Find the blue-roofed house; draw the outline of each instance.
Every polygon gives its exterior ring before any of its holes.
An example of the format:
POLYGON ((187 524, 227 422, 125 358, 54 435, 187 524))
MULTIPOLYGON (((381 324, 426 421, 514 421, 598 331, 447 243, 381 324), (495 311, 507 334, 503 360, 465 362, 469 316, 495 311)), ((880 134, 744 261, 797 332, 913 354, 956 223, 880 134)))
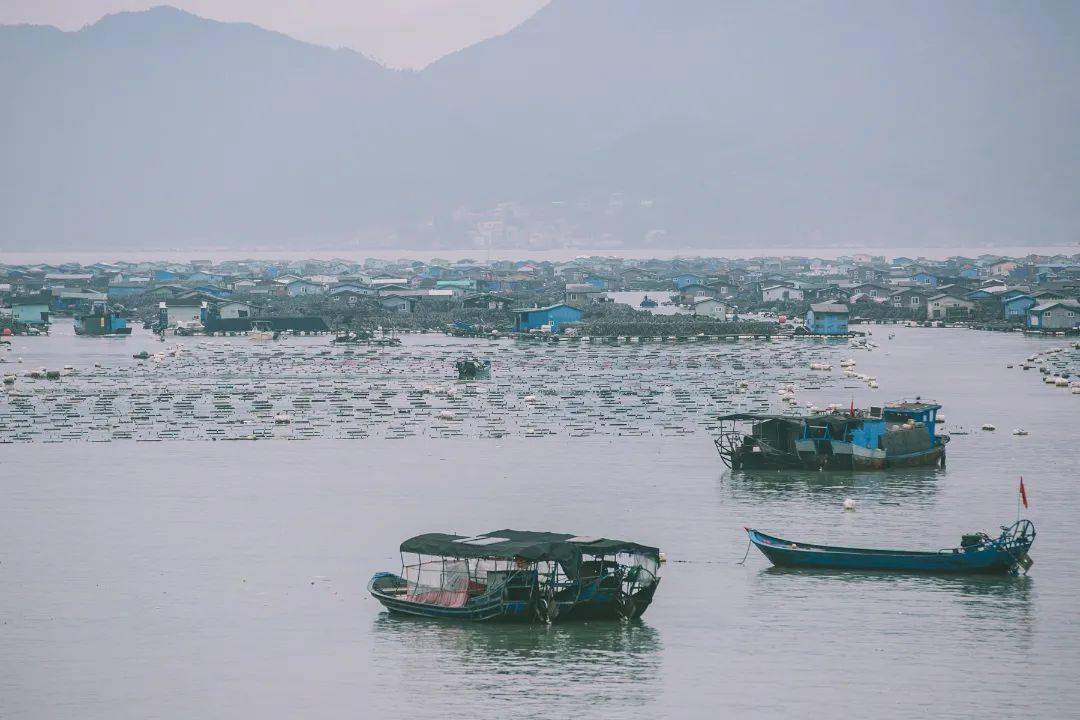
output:
POLYGON ((677 290, 681 290, 686 286, 692 284, 704 284, 706 279, 702 276, 691 273, 682 273, 671 278, 677 290))
POLYGON ((1009 320, 1013 319, 1022 320, 1025 318, 1029 310, 1037 304, 1036 299, 1030 295, 1022 292, 1003 299, 1002 304, 1004 319, 1009 320))
POLYGON ((604 277, 590 273, 583 278, 584 283, 591 285, 596 288, 602 290, 607 289, 608 283, 604 277))
POLYGON ((69 312, 81 308, 88 308, 95 302, 105 301, 108 297, 104 292, 79 288, 57 288, 52 291, 52 310, 56 312, 69 312))
POLYGON ((212 273, 204 270, 200 270, 190 274, 184 279, 188 282, 194 283, 217 284, 225 284, 226 276, 219 273, 212 273))
POLYGON ((937 276, 925 271, 917 271, 911 277, 911 279, 914 283, 931 287, 935 287, 939 284, 939 280, 937 276))
POLYGON ((37 326, 49 325, 50 319, 50 307, 52 298, 47 292, 42 294, 15 298, 11 300, 12 318, 15 323, 37 326))
POLYGON ((152 272, 152 281, 159 283, 175 281, 179 279, 179 274, 169 270, 161 269, 157 269, 152 272))
POLYGON ((511 310, 515 315, 514 332, 524 332, 550 325, 553 332, 557 332, 560 325, 580 321, 583 315, 583 311, 564 302, 550 306, 533 308, 522 308, 511 310))
POLYGON ((437 280, 435 283, 435 289, 449 289, 464 292, 472 292, 476 290, 477 282, 475 279, 452 279, 448 280, 437 280))
POLYGON ((148 283, 128 282, 111 283, 107 288, 107 295, 110 300, 137 296, 146 293, 149 288, 148 283))
POLYGON ((836 303, 816 303, 811 305, 805 319, 805 326, 810 333, 820 335, 842 335, 848 333, 848 326, 849 310, 847 305, 836 303))
POLYGON ((207 284, 205 285, 201 285, 194 288, 195 291, 223 299, 231 297, 232 293, 230 290, 211 284, 207 284))

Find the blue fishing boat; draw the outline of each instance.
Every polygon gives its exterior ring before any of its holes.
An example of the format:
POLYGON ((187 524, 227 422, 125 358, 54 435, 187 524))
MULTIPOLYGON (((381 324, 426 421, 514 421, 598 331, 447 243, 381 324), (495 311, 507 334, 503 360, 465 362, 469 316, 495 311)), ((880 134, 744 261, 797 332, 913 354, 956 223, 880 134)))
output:
POLYGON ((654 308, 658 306, 658 303, 647 295, 646 294, 639 304, 639 307, 644 308, 654 308))
POLYGON ((550 622, 577 619, 630 619, 640 617, 650 605, 658 585, 659 549, 625 541, 543 532, 502 530, 471 537, 433 533, 413 537, 401 544, 402 573, 377 572, 368 583, 368 591, 390 612, 424 617, 476 621, 509 620, 525 622, 550 622), (416 554, 416 563, 405 563, 405 554, 416 554))
POLYGON ((920 573, 1008 573, 1022 567, 1025 573, 1033 563, 1028 554, 1036 534, 1033 523, 1025 519, 1004 527, 996 539, 985 533, 964 534, 960 547, 931 551, 907 551, 840 547, 793 542, 746 528, 750 541, 776 566, 794 568, 818 568, 839 570, 890 571, 920 573))
POLYGON ((723 462, 732 469, 784 469, 873 470, 897 467, 945 464, 945 446, 950 438, 937 433, 937 414, 942 405, 917 399, 912 402, 897 402, 865 410, 852 407, 850 411, 798 415, 738 413, 721 416, 721 432, 714 442, 723 462), (739 423, 749 423, 749 430, 740 429, 739 423))
POLYGON ((131 327, 127 325, 126 320, 110 310, 104 301, 94 301, 88 313, 74 316, 74 331, 76 335, 85 336, 125 336, 131 334, 131 327))

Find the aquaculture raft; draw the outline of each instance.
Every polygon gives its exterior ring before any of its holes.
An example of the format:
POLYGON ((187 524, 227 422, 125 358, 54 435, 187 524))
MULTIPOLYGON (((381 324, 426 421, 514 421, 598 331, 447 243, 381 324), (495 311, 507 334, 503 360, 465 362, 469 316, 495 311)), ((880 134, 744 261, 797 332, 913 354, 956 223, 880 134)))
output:
POLYGON ((1022 566, 1025 571, 1033 564, 1028 553, 1036 535, 1034 525, 1028 520, 1021 520, 1010 526, 1003 526, 999 536, 993 539, 985 533, 965 535, 959 547, 933 551, 909 551, 838 547, 795 542, 768 535, 746 527, 750 541, 776 566, 798 568, 819 568, 843 570, 889 571, 933 573, 1008 573, 1022 566))
POLYGON ((402 575, 385 572, 375 573, 368 585, 369 592, 391 612, 424 617, 477 621, 508 620, 523 622, 549 622, 577 619, 629 619, 640 617, 650 605, 658 585, 659 549, 632 542, 545 532, 520 531, 507 529, 471 537, 435 533, 420 535, 401 543, 402 575), (416 563, 406 565, 405 554, 416 554, 416 563))

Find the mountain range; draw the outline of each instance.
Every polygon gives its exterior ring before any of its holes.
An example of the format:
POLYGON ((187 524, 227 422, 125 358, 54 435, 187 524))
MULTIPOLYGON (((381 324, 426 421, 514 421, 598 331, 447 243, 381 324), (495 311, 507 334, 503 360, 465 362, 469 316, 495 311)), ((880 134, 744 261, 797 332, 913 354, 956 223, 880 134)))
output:
POLYGON ((475 242, 482 227, 506 243, 558 242, 563 237, 634 246, 669 243, 693 247, 859 243, 869 246, 1076 242, 1080 235, 1080 4, 1072 2, 866 0, 554 0, 519 27, 414 71, 390 70, 354 51, 313 46, 251 25, 209 21, 168 7, 109 16, 75 33, 39 26, 0 26, 0 249, 353 245, 450 246, 475 242))

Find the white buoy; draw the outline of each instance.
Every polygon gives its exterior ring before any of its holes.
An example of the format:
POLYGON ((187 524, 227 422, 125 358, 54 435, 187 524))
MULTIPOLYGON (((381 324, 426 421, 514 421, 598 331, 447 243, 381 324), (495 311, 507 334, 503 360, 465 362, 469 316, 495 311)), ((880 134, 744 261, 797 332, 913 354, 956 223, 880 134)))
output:
POLYGON ((855 502, 852 498, 848 498, 843 501, 843 509, 846 511, 854 511, 856 506, 855 502))

